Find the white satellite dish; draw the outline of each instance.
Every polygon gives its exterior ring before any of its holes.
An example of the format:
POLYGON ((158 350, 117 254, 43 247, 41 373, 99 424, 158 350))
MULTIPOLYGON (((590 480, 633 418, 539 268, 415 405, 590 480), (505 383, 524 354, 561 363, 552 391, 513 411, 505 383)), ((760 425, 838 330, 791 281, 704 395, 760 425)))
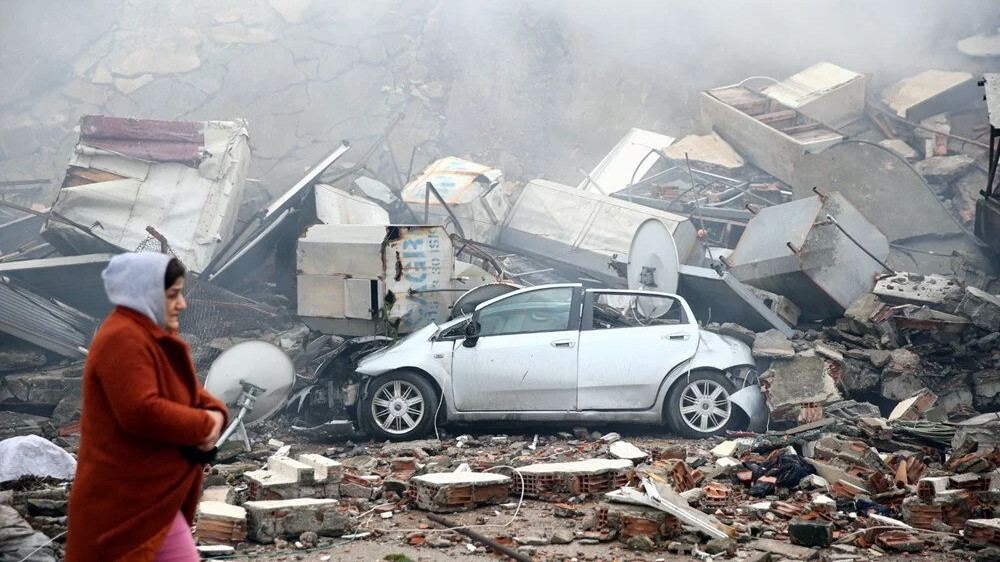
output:
POLYGON ((264 341, 244 341, 226 350, 211 364, 204 387, 227 406, 232 421, 218 441, 217 446, 225 442, 236 430, 240 429, 247 451, 250 447, 244 426, 265 420, 281 408, 288 396, 294 383, 295 372, 293 363, 279 347, 264 341))
POLYGON ((659 219, 647 219, 638 228, 632 239, 628 256, 627 273, 628 287, 633 290, 648 290, 675 294, 678 288, 680 264, 676 245, 668 227, 659 219))

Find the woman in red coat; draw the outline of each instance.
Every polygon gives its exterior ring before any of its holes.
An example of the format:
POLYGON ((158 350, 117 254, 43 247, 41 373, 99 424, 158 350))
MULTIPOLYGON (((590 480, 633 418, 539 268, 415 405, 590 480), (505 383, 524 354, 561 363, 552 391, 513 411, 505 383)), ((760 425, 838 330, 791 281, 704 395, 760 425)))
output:
POLYGON ((189 531, 201 492, 203 464, 209 461, 227 417, 225 406, 199 385, 187 344, 177 337, 180 313, 187 307, 183 295, 184 269, 176 259, 164 254, 145 252, 116 255, 102 274, 108 298, 116 306, 95 335, 84 370, 81 433, 77 470, 70 495, 66 561, 159 560, 199 560, 189 531))

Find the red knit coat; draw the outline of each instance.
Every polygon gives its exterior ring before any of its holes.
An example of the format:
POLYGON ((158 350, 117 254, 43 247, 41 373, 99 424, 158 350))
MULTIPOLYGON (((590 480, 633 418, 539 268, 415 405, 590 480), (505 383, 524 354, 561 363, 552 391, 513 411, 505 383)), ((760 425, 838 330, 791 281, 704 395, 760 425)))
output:
POLYGON ((227 408, 198 384, 188 345, 174 335, 169 334, 144 315, 124 307, 116 307, 101 326, 92 343, 84 370, 81 434, 77 469, 69 499, 66 562, 128 560, 153 560, 178 510, 192 523, 201 491, 204 467, 183 457, 181 447, 196 447, 212 430, 212 419, 204 409, 215 409, 225 414, 227 408))

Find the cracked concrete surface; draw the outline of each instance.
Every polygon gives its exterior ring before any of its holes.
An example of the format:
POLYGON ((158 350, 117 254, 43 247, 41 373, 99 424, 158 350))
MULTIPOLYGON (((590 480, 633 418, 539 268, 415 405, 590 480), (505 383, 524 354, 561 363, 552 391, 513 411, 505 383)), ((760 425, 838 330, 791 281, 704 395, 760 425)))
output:
POLYGON ((560 0, 495 2, 480 0, 385 0, 330 2, 315 0, 169 0, 153 3, 136 0, 12 0, 0 6, 0 148, 0 179, 52 178, 40 204, 50 204, 76 138, 79 117, 87 112, 164 119, 248 119, 255 154, 251 172, 272 195, 286 189, 306 168, 343 139, 352 140, 356 156, 366 150, 398 112, 406 115, 389 138, 396 165, 381 150, 372 163, 384 180, 392 181, 395 168, 406 171, 412 149, 417 148, 414 171, 447 153, 500 167, 515 182, 542 177, 574 185, 630 127, 638 126, 678 136, 699 130, 696 92, 753 74, 788 75, 822 59, 875 75, 875 86, 930 67, 977 72, 984 62, 961 58, 952 42, 977 30, 988 18, 975 0, 951 3, 947 24, 930 17, 900 23, 898 7, 878 5, 862 21, 831 0, 816 3, 836 9, 833 16, 820 8, 780 5, 770 0, 755 3, 715 0, 711 10, 699 4, 667 5, 649 0, 613 3, 560 0))

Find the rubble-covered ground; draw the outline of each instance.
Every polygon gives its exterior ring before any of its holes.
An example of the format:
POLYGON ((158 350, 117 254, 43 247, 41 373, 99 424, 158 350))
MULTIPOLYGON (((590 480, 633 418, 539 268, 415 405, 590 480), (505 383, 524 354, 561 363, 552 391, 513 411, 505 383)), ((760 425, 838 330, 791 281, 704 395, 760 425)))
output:
MULTIPOLYGON (((231 441, 211 466, 195 532, 204 555, 223 559, 384 560, 496 559, 490 548, 451 525, 470 529, 533 560, 812 559, 839 561, 908 558, 1000 560, 1000 284, 987 265, 936 247, 955 275, 894 273, 871 280, 871 289, 822 323, 803 315, 791 336, 698 317, 711 330, 739 338, 752 347, 771 414, 765 433, 734 431, 701 442, 678 439, 659 427, 445 425, 437 438, 395 443, 292 429, 296 419, 283 412, 250 429, 251 453, 231 441)), ((39 211, 51 205, 85 113, 192 121, 247 117, 254 155, 243 209, 255 212, 343 139, 350 139, 359 158, 399 114, 403 117, 364 169, 396 187, 439 156, 459 155, 497 167, 511 183, 512 197, 526 180, 548 177, 572 186, 632 126, 679 135, 699 132, 698 92, 756 74, 783 77, 826 59, 870 76, 867 111, 878 110, 877 93, 900 79, 935 67, 982 75, 997 59, 966 57, 953 47, 957 39, 994 30, 998 8, 975 2, 864 5, 865 17, 857 16, 860 2, 760 3, 724 0, 706 4, 544 2, 232 0, 177 2, 69 0, 1 6, 0 65, 12 79, 0 82, 0 181, 51 177, 53 183, 13 198, 39 211)), ((0 334, 0 560, 59 560, 78 441, 82 363, 0 334)), ((971 230, 975 203, 987 179, 985 111, 946 107, 917 126, 883 114, 861 117, 854 138, 883 144, 914 169, 953 218, 971 230)), ((261 339, 279 345, 306 379, 315 373, 315 359, 341 339, 309 330, 274 284, 260 283, 237 294, 192 278, 183 330, 202 376, 218 355, 240 341, 261 339)), ((783 203, 794 191, 749 165, 743 173, 752 194, 732 197, 724 211, 741 210, 748 202, 783 203)), ((664 200, 678 195, 674 185, 660 186, 664 200)), ((730 189, 712 184, 706 201, 730 189)))

